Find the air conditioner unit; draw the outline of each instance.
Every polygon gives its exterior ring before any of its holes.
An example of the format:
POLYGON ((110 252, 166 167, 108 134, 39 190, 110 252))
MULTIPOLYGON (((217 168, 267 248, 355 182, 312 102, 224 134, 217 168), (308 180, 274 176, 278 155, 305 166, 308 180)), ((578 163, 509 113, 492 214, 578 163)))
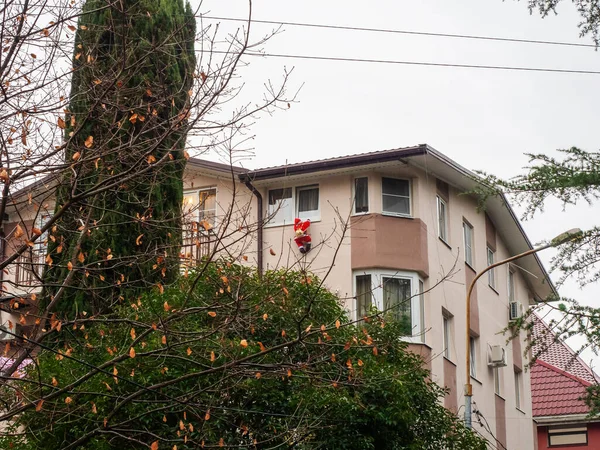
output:
POLYGON ((521 317, 522 315, 522 306, 519 302, 515 301, 509 303, 509 320, 515 320, 521 317))
POLYGON ((490 347, 490 351, 488 357, 488 366, 496 368, 499 367, 503 367, 507 366, 506 359, 506 355, 505 348, 499 345, 495 345, 490 347))

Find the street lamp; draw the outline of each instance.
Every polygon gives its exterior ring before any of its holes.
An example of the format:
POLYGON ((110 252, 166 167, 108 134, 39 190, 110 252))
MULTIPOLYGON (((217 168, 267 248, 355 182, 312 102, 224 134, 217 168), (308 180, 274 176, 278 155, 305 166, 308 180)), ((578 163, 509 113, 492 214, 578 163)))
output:
POLYGON ((551 247, 556 247, 570 241, 578 240, 582 237, 583 233, 580 228, 574 228, 563 233, 555 237, 547 244, 535 248, 490 265, 476 275, 468 287, 466 299, 466 371, 465 398, 465 411, 464 415, 466 428, 472 428, 472 407, 471 403, 472 393, 472 388, 470 370, 471 361, 470 354, 470 324, 471 294, 477 280, 491 269, 551 247))

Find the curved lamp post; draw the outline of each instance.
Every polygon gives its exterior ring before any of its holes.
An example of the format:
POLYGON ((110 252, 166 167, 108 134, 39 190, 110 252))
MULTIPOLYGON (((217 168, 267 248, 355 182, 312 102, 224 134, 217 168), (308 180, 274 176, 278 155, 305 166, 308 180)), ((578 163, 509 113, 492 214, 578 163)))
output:
POLYGON ((563 233, 555 237, 547 244, 529 250, 493 264, 487 267, 476 275, 468 287, 466 299, 466 371, 465 398, 465 411, 464 416, 466 428, 472 428, 472 407, 471 403, 472 395, 472 388, 470 370, 471 363, 470 352, 470 316, 471 304, 470 300, 473 288, 478 279, 490 270, 494 268, 532 254, 551 247, 556 247, 570 241, 578 240, 582 237, 583 233, 580 228, 574 228, 563 233))

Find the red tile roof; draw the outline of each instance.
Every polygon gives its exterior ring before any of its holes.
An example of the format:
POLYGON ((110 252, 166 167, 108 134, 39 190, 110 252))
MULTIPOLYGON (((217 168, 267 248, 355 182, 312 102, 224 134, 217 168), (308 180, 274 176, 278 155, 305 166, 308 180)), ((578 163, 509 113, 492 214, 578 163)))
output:
POLYGON ((535 344, 533 350, 534 354, 542 352, 531 369, 532 408, 534 417, 547 416, 557 416, 588 413, 589 409, 581 399, 586 395, 586 388, 596 382, 597 377, 594 373, 564 342, 557 340, 555 335, 541 319, 536 319, 534 326, 535 344))

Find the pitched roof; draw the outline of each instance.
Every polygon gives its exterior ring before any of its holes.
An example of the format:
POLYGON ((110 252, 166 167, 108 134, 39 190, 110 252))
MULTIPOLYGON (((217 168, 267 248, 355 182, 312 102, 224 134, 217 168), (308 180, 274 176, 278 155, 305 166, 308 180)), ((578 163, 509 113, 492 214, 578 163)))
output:
POLYGON ((586 388, 596 382, 598 378, 588 365, 583 362, 567 344, 559 340, 546 323, 536 316, 534 324, 535 345, 533 347, 534 354, 540 354, 531 369, 532 408, 534 417, 561 416, 579 414, 587 414, 590 410, 582 399, 586 394, 586 388))

